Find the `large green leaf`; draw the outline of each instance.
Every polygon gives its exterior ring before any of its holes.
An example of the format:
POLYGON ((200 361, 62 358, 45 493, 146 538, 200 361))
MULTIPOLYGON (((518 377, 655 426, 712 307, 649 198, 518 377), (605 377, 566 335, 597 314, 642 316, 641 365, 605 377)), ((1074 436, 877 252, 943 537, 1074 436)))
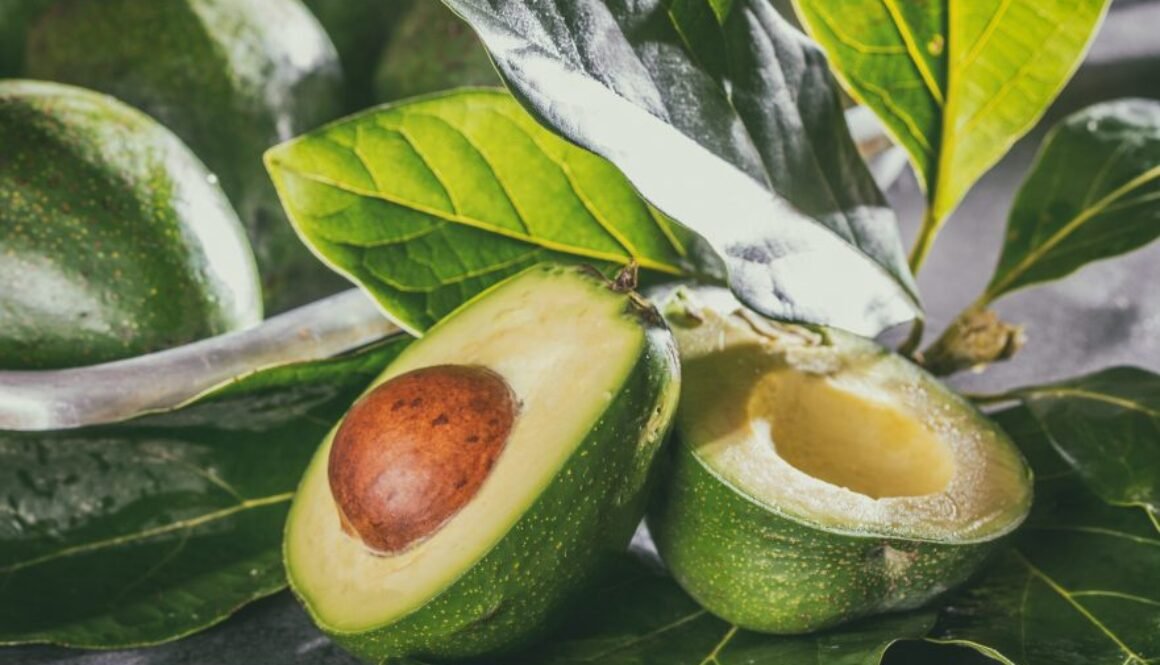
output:
POLYGON ((1090 492, 1071 467, 1054 452, 1034 416, 1023 407, 1000 413, 999 420, 1027 453, 1037 474, 1036 503, 1030 518, 984 576, 951 599, 934 632, 938 639, 968 644, 999 660, 1018 665, 1147 665, 1160 656, 1160 535, 1141 513, 1108 505, 1090 492))
POLYGON ((1060 383, 1021 389, 1015 393, 1037 418, 1051 444, 1093 491, 1112 505, 1140 507, 1147 511, 1156 527, 1160 531, 1160 375, 1135 367, 1116 367, 1060 383))
POLYGON ((298 234, 332 266, 366 289, 407 330, 420 332, 479 291, 541 260, 585 262, 602 268, 636 261, 645 270, 672 276, 694 275, 702 267, 691 253, 692 237, 644 203, 617 169, 604 160, 561 139, 538 125, 507 93, 497 90, 462 90, 357 114, 270 150, 265 161, 298 234))
POLYGON ((246 602, 281 589, 285 584, 281 561, 282 527, 291 497, 306 463, 325 434, 365 386, 408 341, 398 338, 351 356, 266 370, 223 388, 185 408, 116 425, 41 433, 0 432, 0 643, 45 642, 105 648, 155 643, 179 637, 218 622, 246 602))
POLYGON ((757 665, 878 665, 887 649, 898 640, 920 638, 928 632, 934 620, 934 613, 922 612, 881 617, 826 632, 803 636, 773 636, 744 631, 706 612, 670 578, 647 564, 626 560, 606 583, 588 592, 560 633, 518 657, 503 662, 537 665, 731 665, 743 663, 757 665))
POLYGON ((1030 173, 1017 196, 1008 223, 1003 251, 997 269, 979 304, 984 305, 1014 290, 1067 275, 1089 262, 1121 254, 1140 247, 1160 236, 1160 101, 1129 99, 1097 104, 1069 116, 1048 134, 1030 173))
POLYGON ((930 208, 919 248, 919 263, 934 234, 978 178, 1007 152, 1011 145, 1034 126, 1077 67, 1108 5, 1108 0, 935 0, 931 2, 904 2, 897 0, 794 0, 799 14, 811 35, 821 43, 852 96, 873 108, 910 155, 919 179, 926 187, 930 208))
POLYGON ((576 143, 612 161, 652 204, 706 238, 725 260, 732 289, 753 308, 777 318, 827 323, 869 335, 914 316, 918 310, 916 290, 905 264, 893 214, 860 159, 847 128, 833 79, 819 50, 781 18, 767 0, 647 0, 629 3, 609 0, 553 0, 533 3, 516 0, 446 0, 479 34, 508 85, 542 122, 576 143))

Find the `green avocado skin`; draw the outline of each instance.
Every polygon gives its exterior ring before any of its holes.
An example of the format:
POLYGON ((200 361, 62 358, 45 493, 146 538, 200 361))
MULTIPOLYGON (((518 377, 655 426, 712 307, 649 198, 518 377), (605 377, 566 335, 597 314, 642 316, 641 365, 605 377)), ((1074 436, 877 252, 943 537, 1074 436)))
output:
POLYGON ((597 575, 613 556, 623 552, 642 516, 655 467, 654 462, 666 437, 679 394, 679 366, 672 336, 659 324, 649 330, 647 348, 601 419, 540 497, 495 547, 467 573, 422 608, 389 625, 361 634, 329 633, 334 640, 357 656, 376 662, 404 657, 454 659, 514 650, 551 628, 572 597, 597 575))
POLYGON ((297 0, 59 0, 35 22, 28 37, 25 62, 28 77, 68 83, 108 93, 154 117, 185 141, 215 174, 247 227, 261 271, 268 312, 275 313, 337 291, 346 283, 323 266, 300 241, 285 218, 261 159, 265 149, 341 115, 344 108, 342 73, 335 48, 314 16, 297 0))
POLYGON ((19 77, 22 73, 26 35, 29 27, 39 15, 43 11, 52 4, 53 0, 0 0, 0 78, 19 77))
POLYGON ((369 105, 373 100, 373 85, 374 73, 379 57, 389 38, 392 28, 413 4, 415 0, 303 0, 322 24, 335 46, 341 59, 348 90, 348 108, 353 111, 369 105))
POLYGON ((728 485, 701 462, 688 446, 678 440, 673 447, 665 484, 649 508, 648 525, 661 555, 677 581, 709 611, 743 628, 766 633, 793 634, 816 631, 863 616, 918 607, 968 578, 999 540, 970 544, 951 544, 836 534, 802 524, 758 505, 728 485))
POLYGON ((375 97, 378 102, 389 102, 462 86, 499 86, 501 82, 486 50, 472 29, 441 2, 433 0, 420 0, 400 17, 375 74, 375 97))
POLYGON ((175 136, 148 117, 104 95, 52 83, 0 80, 0 285, 0 367, 7 369, 45 369, 98 363, 161 349, 252 325, 261 319, 260 289, 252 255, 240 222, 219 187, 210 183, 205 167, 175 136))

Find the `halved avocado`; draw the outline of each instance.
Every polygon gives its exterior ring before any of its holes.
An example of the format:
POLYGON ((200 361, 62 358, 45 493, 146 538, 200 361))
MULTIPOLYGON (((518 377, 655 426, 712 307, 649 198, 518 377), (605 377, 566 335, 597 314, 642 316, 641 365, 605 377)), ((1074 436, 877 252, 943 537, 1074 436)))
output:
POLYGON ((776 324, 750 313, 724 291, 706 290, 694 294, 680 290, 664 308, 680 347, 684 379, 670 474, 647 519, 661 556, 681 585, 710 611, 746 629, 775 633, 803 633, 879 612, 916 608, 967 578, 999 538, 1015 529, 1028 514, 1032 493, 1031 472, 1016 448, 998 427, 920 368, 870 341, 836 330, 776 324))
POLYGON ((363 658, 475 656, 516 647, 548 626, 562 606, 604 563, 606 554, 623 550, 643 514, 646 484, 677 403, 680 376, 674 341, 654 308, 579 268, 538 265, 495 286, 451 314, 397 358, 324 442, 305 474, 288 518, 284 552, 290 583, 318 625, 344 647, 363 658))
POLYGON ((36 81, 0 80, 0 369, 47 369, 99 363, 167 348, 253 325, 261 320, 260 288, 253 257, 240 221, 205 167, 179 139, 152 119, 108 96, 75 87, 36 81))

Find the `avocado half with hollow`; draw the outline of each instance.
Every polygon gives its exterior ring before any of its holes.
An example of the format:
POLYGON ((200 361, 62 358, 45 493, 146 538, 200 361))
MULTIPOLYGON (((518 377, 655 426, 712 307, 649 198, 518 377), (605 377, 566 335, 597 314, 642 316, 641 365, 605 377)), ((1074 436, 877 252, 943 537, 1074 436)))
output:
POLYGON ((868 340, 835 330, 775 324, 750 313, 724 292, 707 290, 694 294, 681 290, 663 307, 678 342, 683 368, 681 405, 675 423, 676 441, 665 486, 650 509, 648 523, 661 555, 679 583, 711 612, 746 629, 776 633, 808 632, 874 613, 915 608, 966 579, 997 540, 1017 527, 1030 509, 1032 474, 1017 449, 997 426, 917 366, 868 340))
POLYGON ((291 585, 321 628, 354 654, 375 660, 397 657, 464 657, 513 648, 547 627, 570 595, 603 565, 607 553, 623 550, 643 514, 645 490, 653 462, 677 406, 679 371, 675 343, 654 308, 577 267, 537 266, 500 283, 448 316, 395 360, 323 443, 304 476, 288 519, 284 553, 291 585))

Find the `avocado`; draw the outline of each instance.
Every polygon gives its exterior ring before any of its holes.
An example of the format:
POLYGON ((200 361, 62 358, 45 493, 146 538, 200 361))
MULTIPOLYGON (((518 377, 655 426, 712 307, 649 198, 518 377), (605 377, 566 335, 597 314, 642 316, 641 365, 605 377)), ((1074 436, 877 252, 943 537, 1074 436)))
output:
POLYGON ((348 91, 348 108, 353 111, 362 108, 372 101, 374 71, 394 25, 408 10, 415 0, 380 0, 376 1, 328 0, 304 0, 307 6, 319 20, 334 43, 341 60, 348 91))
POLYGON ((649 509, 648 524, 660 554, 678 582, 709 611, 745 629, 773 633, 804 633, 880 612, 915 608, 966 579, 1001 537, 1015 529, 1026 516, 1032 499, 1032 474, 1016 447, 995 424, 914 364, 868 340, 838 330, 773 323, 744 309, 726 290, 680 291, 663 306, 680 348, 684 379, 669 471, 664 486, 649 509))
POLYGON ((0 0, 0 78, 18 77, 22 74, 26 36, 30 26, 41 13, 52 4, 53 0, 0 0))
POLYGON ((69 86, 43 82, 0 80, 0 285, 0 369, 45 369, 91 364, 146 353, 252 325, 261 319, 260 288, 253 257, 239 219, 203 165, 173 134, 143 114, 107 96, 69 86))
POLYGON ((656 311, 635 296, 580 268, 540 264, 503 281, 457 309, 398 357, 323 443, 304 476, 288 517, 284 553, 290 584, 315 621, 334 640, 360 657, 379 662, 391 658, 459 658, 513 649, 547 629, 571 596, 626 546, 642 515, 654 459, 666 435, 679 391, 679 369, 674 341, 656 311))
POLYGON ((29 77, 75 84, 108 93, 154 117, 185 141, 215 174, 247 227, 261 271, 268 312, 275 313, 341 289, 345 282, 323 266, 298 239, 286 219, 261 161, 264 150, 340 115, 344 108, 341 70, 335 48, 314 16, 297 0, 59 0, 34 25, 29 35, 25 62, 29 77))
POLYGON ((439 1, 414 2, 407 12, 400 17, 375 73, 375 95, 378 102, 388 102, 458 87, 471 86, 497 86, 502 84, 486 50, 470 26, 439 1))

